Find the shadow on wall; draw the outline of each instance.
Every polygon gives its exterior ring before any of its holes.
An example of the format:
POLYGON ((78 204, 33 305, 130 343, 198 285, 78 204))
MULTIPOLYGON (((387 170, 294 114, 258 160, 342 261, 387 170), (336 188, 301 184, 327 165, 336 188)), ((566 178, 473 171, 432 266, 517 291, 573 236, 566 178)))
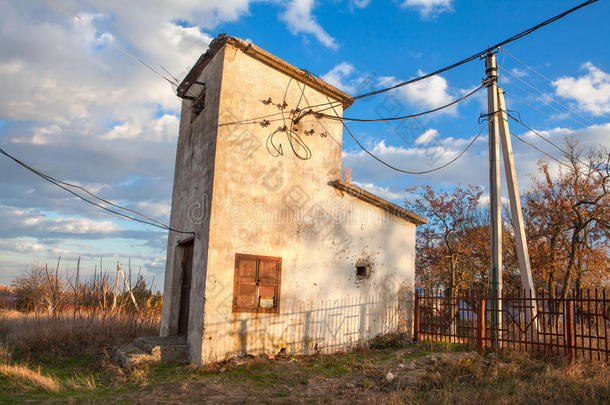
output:
POLYGON ((269 353, 311 354, 316 353, 330 353, 359 345, 364 345, 374 337, 390 333, 412 334, 413 295, 405 296, 390 299, 381 297, 355 298, 320 302, 316 305, 301 305, 288 308, 282 307, 279 314, 268 314, 246 313, 232 314, 231 318, 221 322, 206 323, 204 338, 204 362, 220 360, 238 355, 269 353))

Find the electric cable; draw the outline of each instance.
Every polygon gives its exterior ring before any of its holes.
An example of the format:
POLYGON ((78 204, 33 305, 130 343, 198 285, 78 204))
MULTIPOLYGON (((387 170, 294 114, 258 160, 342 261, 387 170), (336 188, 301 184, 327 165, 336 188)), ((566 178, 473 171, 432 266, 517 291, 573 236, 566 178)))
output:
POLYGON ((570 166, 546 152, 541 149, 537 147, 533 144, 525 140, 512 132, 510 132, 510 134, 521 142, 527 145, 546 156, 551 159, 555 161, 559 164, 564 166, 568 168, 570 168, 570 166))
POLYGON ((399 83, 390 87, 377 90, 366 93, 353 97, 353 100, 357 100, 363 98, 379 94, 420 81, 450 70, 477 59, 482 56, 498 48, 508 44, 526 36, 584 7, 593 4, 599 0, 588 0, 576 6, 523 31, 485 49, 469 57, 427 74, 419 76, 410 80, 399 83))
MULTIPOLYGON (((551 84, 553 84, 552 80, 535 69, 514 55, 503 48, 500 48, 503 53, 511 57, 519 63, 545 80, 551 84)), ((583 116, 569 107, 555 100, 551 100, 555 103, 561 106, 576 116, 589 123, 589 124, 596 125, 592 121, 583 116)), ((533 85, 530 86, 536 89, 533 85)))
MULTIPOLYGON (((158 71, 138 57, 110 40, 111 41, 107 41, 111 46, 134 60, 148 69, 172 85, 172 87, 177 84, 163 75, 158 71)), ((74 18, 75 20, 80 21, 80 17, 72 12, 66 5, 66 11, 62 8, 52 0, 45 0, 49 5, 58 11, 70 18, 74 18)))
MULTIPOLYGON (((341 121, 343 126, 350 136, 363 151, 376 160, 391 169, 405 174, 417 175, 421 175, 426 174, 440 170, 450 165, 456 161, 463 156, 480 136, 487 125, 487 122, 477 134, 460 154, 450 161, 438 167, 431 169, 423 171, 409 171, 398 168, 384 161, 369 151, 358 141, 344 121, 341 121)), ((335 108, 333 106, 332 108, 335 113, 335 117, 339 115, 335 108)), ((330 100, 327 94, 326 97, 330 102, 330 100)))
POLYGON ((436 167, 432 169, 421 171, 410 171, 401 169, 394 166, 384 161, 371 152, 366 149, 356 138, 349 129, 345 123, 342 124, 346 130, 351 137, 364 152, 379 162, 391 169, 401 173, 413 175, 421 175, 426 174, 440 170, 450 165, 456 161, 463 156, 480 136, 485 128, 488 126, 486 122, 481 129, 473 138, 462 152, 459 153, 456 157, 444 164, 440 166, 436 167))
POLYGON ((331 119, 343 121, 364 122, 384 122, 408 119, 430 114, 453 106, 473 95, 485 87, 490 82, 486 80, 483 84, 472 91, 457 99, 452 101, 449 103, 431 110, 413 114, 395 117, 372 119, 345 117, 334 115, 324 114, 318 111, 319 112, 308 111, 303 113, 302 116, 310 114, 318 115, 319 113, 323 117, 331 119))
POLYGON ((136 211, 122 207, 118 205, 109 202, 97 196, 80 186, 75 185, 58 180, 36 169, 8 153, 4 149, 0 148, 0 154, 2 154, 9 158, 19 165, 76 197, 88 203, 104 210, 108 212, 130 220, 149 225, 162 229, 178 233, 189 234, 195 234, 193 232, 177 230, 155 219, 149 217, 136 211), (89 195, 112 206, 135 214, 146 219, 141 219, 130 216, 111 209, 86 198, 68 188, 68 186, 80 189, 89 195))
MULTIPOLYGON (((566 157, 570 157, 570 154, 559 146, 541 134, 537 131, 528 126, 519 118, 519 119, 507 113, 506 115, 534 134, 552 146, 559 151, 566 157)), ((586 163, 577 158, 575 160, 580 163, 586 167, 590 167, 586 163)))
MULTIPOLYGON (((327 135, 341 148, 342 144, 337 141, 332 134, 326 127, 322 122, 320 119, 316 118, 316 122, 320 125, 321 125, 327 135)), ((304 90, 306 85, 303 82, 303 95, 305 99, 305 103, 307 104, 308 108, 310 108, 310 105, 304 90)), ((329 96, 325 95, 328 100, 330 101, 329 96)), ((300 88, 300 86, 297 81, 297 86, 298 84, 300 88)))
MULTIPOLYGON (((552 105, 548 105, 553 109, 561 114, 565 114, 567 113, 576 117, 583 123, 587 124, 596 125, 592 121, 578 114, 568 107, 557 101, 553 99, 549 100, 555 104, 563 108, 565 111, 560 110, 552 105)), ((548 97, 548 93, 546 93, 538 88, 532 84, 527 82, 505 69, 501 67, 500 69, 504 71, 505 74, 531 88, 537 92, 543 97, 548 97)), ((519 86, 514 83, 511 84, 514 85, 535 98, 536 96, 519 86)))

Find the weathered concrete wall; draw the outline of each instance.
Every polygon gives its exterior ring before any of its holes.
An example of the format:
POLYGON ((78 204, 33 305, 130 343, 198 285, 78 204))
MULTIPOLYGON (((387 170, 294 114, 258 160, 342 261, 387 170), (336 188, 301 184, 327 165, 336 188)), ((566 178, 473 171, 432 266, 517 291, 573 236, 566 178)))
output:
MULTIPOLYGON (((182 107, 174 180, 170 226, 176 229, 195 232, 189 318, 188 338, 191 348, 191 357, 197 359, 201 358, 201 346, 203 327, 204 294, 206 279, 210 211, 209 206, 213 188, 218 119, 224 51, 220 51, 201 74, 199 81, 206 83, 206 108, 193 120, 190 101, 184 101, 182 107)), ((181 260, 182 252, 178 245, 180 241, 190 236, 169 231, 161 327, 161 336, 173 335, 177 334, 181 283, 181 260)), ((196 94, 200 88, 193 85, 191 93, 196 94)))
MULTIPOLYGON (((291 149, 286 133, 278 132, 272 139, 274 146, 282 148, 283 156, 273 156, 277 151, 268 144, 269 135, 284 124, 278 104, 287 103, 286 114, 292 109, 328 103, 326 96, 299 83, 285 74, 259 62, 240 50, 227 45, 222 57, 223 76, 219 102, 220 114, 215 159, 206 280, 198 285, 205 288, 204 333, 198 349, 192 349, 194 363, 218 360, 243 352, 278 351, 283 347, 289 351, 334 350, 401 327, 410 329, 410 301, 414 277, 415 225, 388 215, 385 211, 341 193, 327 183, 340 177, 342 132, 340 121, 323 120, 321 125, 313 116, 304 117, 298 131, 311 152, 309 160, 298 159, 291 149), (233 282, 236 253, 282 257, 280 315, 240 313, 232 313, 233 282), (368 280, 357 280, 355 265, 363 260, 371 265, 372 273, 368 280), (270 115, 270 126, 264 127, 258 123, 224 125, 239 120, 270 115), (397 306, 397 298, 401 290, 402 306, 397 306), (312 129, 316 132, 309 136, 303 134, 312 129), (319 136, 327 130, 328 137, 319 136)), ((194 274, 199 273, 205 258, 203 243, 197 242, 195 250, 200 257, 194 265, 194 274)), ((191 315, 200 301, 191 299, 191 315)), ((184 201, 180 198, 179 205, 171 210, 184 209, 184 201)), ((210 134, 215 134, 215 128, 206 127, 210 134)), ((197 314, 197 321, 197 328, 202 324, 197 314)))

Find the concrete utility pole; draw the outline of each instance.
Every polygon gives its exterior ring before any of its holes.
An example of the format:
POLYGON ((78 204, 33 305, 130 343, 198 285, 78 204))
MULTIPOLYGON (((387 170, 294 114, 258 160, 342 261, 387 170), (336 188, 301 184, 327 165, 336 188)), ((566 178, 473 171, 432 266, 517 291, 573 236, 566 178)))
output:
POLYGON ((497 70, 496 58, 494 53, 490 52, 485 57, 486 76, 488 81, 487 87, 488 103, 489 158, 490 162, 490 190, 491 256, 490 268, 491 272, 491 290, 493 298, 492 317, 492 338, 497 339, 497 332, 501 327, 501 317, 502 304, 500 299, 502 295, 502 236, 500 188, 499 135, 498 111, 497 70))
POLYGON ((537 308, 535 298, 535 289, 532 275, 530 265, 529 255, 518 186, 512 147, 503 90, 499 86, 497 94, 500 118, 500 136, 502 147, 503 159, 510 203, 511 215, 512 223, 517 251, 522 288, 531 295, 532 300, 532 306, 531 311, 526 311, 526 320, 528 325, 533 318, 532 326, 534 331, 538 330, 536 321, 537 308))

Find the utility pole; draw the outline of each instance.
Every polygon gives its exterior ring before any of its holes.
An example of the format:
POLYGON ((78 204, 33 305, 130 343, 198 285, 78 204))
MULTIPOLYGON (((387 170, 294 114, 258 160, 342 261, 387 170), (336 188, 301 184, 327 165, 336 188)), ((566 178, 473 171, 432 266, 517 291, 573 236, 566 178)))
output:
POLYGON ((485 61, 487 85, 488 105, 489 156, 490 166, 490 207, 491 259, 490 264, 492 301, 492 343, 497 344, 498 333, 501 328, 502 314, 502 234, 500 188, 499 136, 497 84, 497 72, 496 55, 490 51, 486 56, 485 61))
POLYGON ((528 326, 533 319, 532 326, 534 333, 538 330, 536 319, 537 311, 535 288, 531 271, 530 263, 520 198, 518 186, 511 140, 507 117, 507 114, 503 90, 499 86, 497 94, 500 118, 500 134, 507 187, 509 196, 512 222, 517 252, 522 287, 527 295, 528 290, 531 300, 531 309, 525 311, 526 322, 528 326))
POLYGON ((115 309, 116 308, 117 300, 119 277, 120 267, 120 261, 117 261, 117 266, 115 278, 115 282, 114 293, 113 298, 112 309, 115 309))

